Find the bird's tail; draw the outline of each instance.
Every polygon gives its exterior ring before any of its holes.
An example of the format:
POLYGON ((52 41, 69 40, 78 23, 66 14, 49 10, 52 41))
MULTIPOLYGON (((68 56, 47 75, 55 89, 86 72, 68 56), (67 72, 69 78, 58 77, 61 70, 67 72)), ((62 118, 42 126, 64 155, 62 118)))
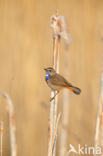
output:
POLYGON ((74 93, 78 95, 81 93, 81 89, 77 87, 71 86, 69 86, 65 87, 74 93))

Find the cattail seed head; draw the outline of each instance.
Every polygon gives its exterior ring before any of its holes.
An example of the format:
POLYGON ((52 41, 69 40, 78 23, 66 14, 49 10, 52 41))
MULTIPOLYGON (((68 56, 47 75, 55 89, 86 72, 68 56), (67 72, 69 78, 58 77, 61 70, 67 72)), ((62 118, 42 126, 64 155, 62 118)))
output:
POLYGON ((60 15, 54 15, 50 17, 50 25, 51 31, 53 38, 57 38, 60 37, 64 39, 68 44, 70 41, 69 35, 66 30, 66 24, 64 16, 60 15))

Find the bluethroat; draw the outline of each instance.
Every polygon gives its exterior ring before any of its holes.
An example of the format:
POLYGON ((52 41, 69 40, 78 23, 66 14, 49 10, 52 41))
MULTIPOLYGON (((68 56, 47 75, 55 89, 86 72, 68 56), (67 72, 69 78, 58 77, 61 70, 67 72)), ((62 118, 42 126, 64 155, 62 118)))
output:
POLYGON ((50 101, 54 99, 57 94, 58 94, 61 89, 66 88, 70 90, 72 92, 78 95, 81 93, 81 89, 72 85, 72 84, 67 81, 64 77, 57 73, 56 72, 52 67, 47 67, 49 68, 44 69, 46 73, 45 79, 48 85, 52 90, 57 91, 53 98, 52 97, 50 101))

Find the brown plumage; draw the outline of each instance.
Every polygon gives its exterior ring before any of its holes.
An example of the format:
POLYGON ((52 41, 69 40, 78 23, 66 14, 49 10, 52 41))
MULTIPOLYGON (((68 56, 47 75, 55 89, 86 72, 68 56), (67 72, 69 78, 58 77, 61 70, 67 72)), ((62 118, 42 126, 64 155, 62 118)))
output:
POLYGON ((53 68, 49 67, 45 69, 46 73, 46 78, 45 76, 46 80, 46 81, 49 87, 55 91, 59 92, 61 89, 66 88, 73 92, 74 93, 78 95, 80 94, 81 90, 82 89, 78 89, 80 88, 74 86, 65 79, 64 77, 57 73, 56 72, 53 68))

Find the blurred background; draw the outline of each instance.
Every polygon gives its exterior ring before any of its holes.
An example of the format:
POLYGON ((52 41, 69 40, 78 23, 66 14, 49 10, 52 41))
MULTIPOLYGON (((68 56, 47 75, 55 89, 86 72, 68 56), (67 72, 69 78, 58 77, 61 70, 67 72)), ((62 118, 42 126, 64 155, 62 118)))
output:
MULTIPOLYGON (((67 71, 69 73, 69 77, 65 77, 71 82, 82 89, 82 94, 79 96, 70 95, 70 99, 68 107, 69 111, 68 118, 68 126, 66 127, 68 132, 67 145, 73 144, 76 148, 77 144, 92 146, 94 142, 95 127, 99 88, 102 58, 103 44, 103 1, 101 0, 63 0, 43 0, 45 1, 35 0, 0 0, 0 89, 8 93, 14 104, 16 125, 17 151, 19 156, 45 156, 47 153, 48 131, 49 104, 50 90, 47 86, 44 79, 45 74, 43 68, 47 67, 52 65, 53 52, 52 39, 50 31, 50 16, 54 14, 58 8, 60 14, 65 16, 68 31, 71 35, 72 40, 69 46, 68 53, 68 57, 69 67, 67 71)), ((3 156, 10 156, 9 129, 7 109, 2 97, 0 97, 0 118, 4 123, 3 152, 3 156)), ((60 73, 63 74, 63 56, 65 52, 65 44, 62 40, 61 44, 60 57, 60 73)), ((60 101, 59 110, 62 111, 61 108, 62 103, 60 101)), ((59 147, 57 151, 58 154, 59 147)), ((62 92, 60 94, 61 97, 62 92)))

